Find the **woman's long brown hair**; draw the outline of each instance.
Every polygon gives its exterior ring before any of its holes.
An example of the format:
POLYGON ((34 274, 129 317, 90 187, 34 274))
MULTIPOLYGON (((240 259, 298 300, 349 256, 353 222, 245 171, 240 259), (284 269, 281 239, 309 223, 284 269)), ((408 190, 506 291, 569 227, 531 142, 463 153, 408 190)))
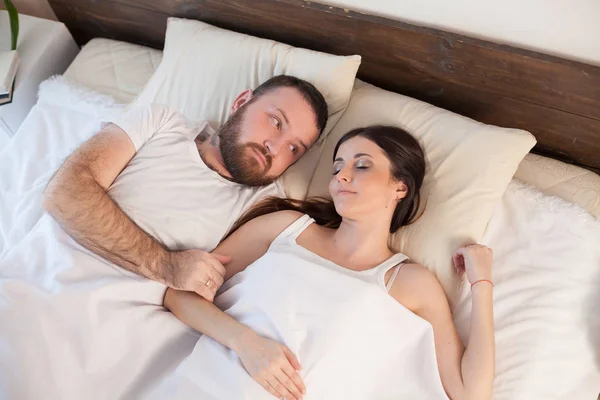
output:
MULTIPOLYGON (((415 221, 420 204, 419 191, 421 187, 425 173, 425 161, 423 152, 417 140, 407 132, 399 128, 390 126, 370 126, 363 128, 357 128, 347 133, 338 141, 333 154, 334 159, 341 144, 357 136, 363 137, 377 144, 384 152, 390 161, 390 171, 393 178, 397 181, 402 181, 407 187, 407 194, 405 198, 399 201, 394 211, 390 228, 390 233, 394 233, 401 227, 415 221)), ((249 221, 257 217, 274 212, 285 210, 292 210, 307 214, 314 219, 317 224, 334 229, 338 228, 343 218, 337 213, 332 199, 321 197, 314 197, 302 200, 273 197, 268 197, 252 207, 237 220, 227 236, 249 221)))

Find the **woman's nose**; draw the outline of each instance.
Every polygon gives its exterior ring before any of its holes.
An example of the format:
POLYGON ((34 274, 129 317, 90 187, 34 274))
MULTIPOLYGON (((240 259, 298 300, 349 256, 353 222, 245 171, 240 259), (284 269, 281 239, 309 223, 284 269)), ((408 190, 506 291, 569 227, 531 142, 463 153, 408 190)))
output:
POLYGON ((338 182, 344 182, 346 183, 351 182, 352 178, 351 176, 351 172, 345 167, 344 167, 336 174, 338 182))

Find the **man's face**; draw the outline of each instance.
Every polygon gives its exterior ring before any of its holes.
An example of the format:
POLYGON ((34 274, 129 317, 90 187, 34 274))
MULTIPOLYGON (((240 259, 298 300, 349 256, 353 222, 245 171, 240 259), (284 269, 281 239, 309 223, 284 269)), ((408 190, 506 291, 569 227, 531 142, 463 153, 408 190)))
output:
POLYGON ((219 130, 220 148, 225 166, 231 175, 234 181, 251 186, 259 186, 271 183, 304 154, 314 143, 318 136, 315 113, 300 93, 295 88, 284 87, 275 89, 251 99, 251 92, 247 92, 247 99, 239 99, 235 102, 242 103, 219 130))

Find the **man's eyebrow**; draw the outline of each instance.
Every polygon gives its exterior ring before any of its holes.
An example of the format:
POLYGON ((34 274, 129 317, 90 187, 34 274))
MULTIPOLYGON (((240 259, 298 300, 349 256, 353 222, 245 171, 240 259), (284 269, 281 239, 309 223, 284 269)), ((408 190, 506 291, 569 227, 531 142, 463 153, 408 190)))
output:
POLYGON ((289 121, 285 113, 279 108, 275 107, 275 109, 281 113, 287 125, 289 125, 289 121))

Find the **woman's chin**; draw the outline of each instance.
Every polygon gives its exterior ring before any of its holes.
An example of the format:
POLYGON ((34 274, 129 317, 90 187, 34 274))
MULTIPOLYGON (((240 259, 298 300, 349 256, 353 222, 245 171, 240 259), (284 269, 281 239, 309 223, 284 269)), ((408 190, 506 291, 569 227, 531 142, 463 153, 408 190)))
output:
POLYGON ((348 219, 352 219, 352 217, 354 213, 352 212, 354 207, 345 199, 343 200, 334 199, 334 205, 337 213, 343 218, 348 219))

